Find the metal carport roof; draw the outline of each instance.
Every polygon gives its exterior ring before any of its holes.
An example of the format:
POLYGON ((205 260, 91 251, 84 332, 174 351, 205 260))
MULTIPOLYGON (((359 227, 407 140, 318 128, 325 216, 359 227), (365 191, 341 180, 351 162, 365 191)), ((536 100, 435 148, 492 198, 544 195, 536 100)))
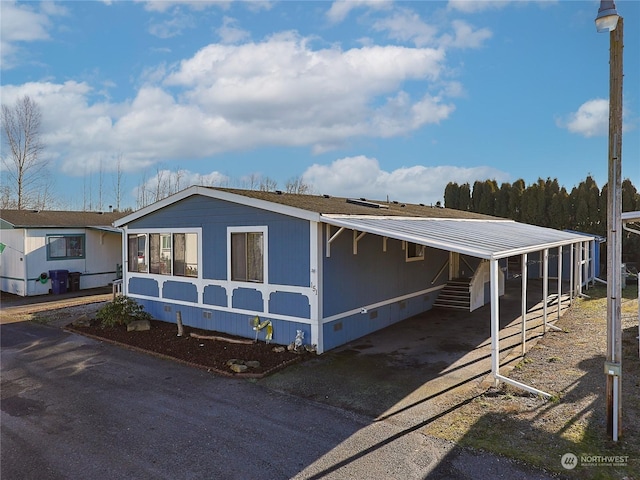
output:
POLYGON ((490 260, 495 260, 521 254, 535 252, 550 248, 568 245, 594 239, 583 235, 506 220, 447 219, 402 217, 322 215, 322 219, 325 223, 336 226, 410 242, 490 260))

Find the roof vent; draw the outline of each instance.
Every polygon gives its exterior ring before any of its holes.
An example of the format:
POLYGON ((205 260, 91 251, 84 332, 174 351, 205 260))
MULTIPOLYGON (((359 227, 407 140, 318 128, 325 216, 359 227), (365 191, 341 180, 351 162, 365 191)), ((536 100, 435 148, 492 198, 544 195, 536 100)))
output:
POLYGON ((366 207, 373 208, 388 208, 387 206, 372 202, 367 201, 363 199, 346 198, 346 202, 349 203, 366 207))

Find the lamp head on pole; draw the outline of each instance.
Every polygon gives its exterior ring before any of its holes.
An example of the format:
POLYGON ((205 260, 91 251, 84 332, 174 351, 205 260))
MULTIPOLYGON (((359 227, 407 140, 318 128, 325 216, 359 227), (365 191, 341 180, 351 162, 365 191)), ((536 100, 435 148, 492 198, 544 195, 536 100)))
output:
POLYGON ((597 16, 595 20, 596 26, 598 32, 610 32, 616 29, 619 17, 616 9, 614 0, 601 0, 597 16))

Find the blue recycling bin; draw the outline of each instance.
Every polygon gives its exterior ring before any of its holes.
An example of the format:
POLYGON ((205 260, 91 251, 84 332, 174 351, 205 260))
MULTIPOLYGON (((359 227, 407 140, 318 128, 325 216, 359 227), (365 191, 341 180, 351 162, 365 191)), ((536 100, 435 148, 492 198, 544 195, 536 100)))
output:
POLYGON ((52 290, 52 294, 61 294, 67 292, 67 287, 69 271, 67 270, 49 270, 49 276, 51 280, 52 290))

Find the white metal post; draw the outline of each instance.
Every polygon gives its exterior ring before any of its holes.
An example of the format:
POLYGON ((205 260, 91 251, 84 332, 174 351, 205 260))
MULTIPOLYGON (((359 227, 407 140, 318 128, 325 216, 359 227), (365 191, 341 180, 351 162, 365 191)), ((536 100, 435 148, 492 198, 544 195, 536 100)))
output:
POLYGON ((546 333, 547 331, 547 314, 548 292, 548 249, 544 249, 543 254, 543 315, 544 327, 543 332, 546 333))
POLYGON ((524 356, 526 353, 526 330, 527 308, 527 291, 528 269, 527 261, 529 256, 526 253, 522 255, 522 266, 521 270, 522 276, 521 312, 522 324, 522 336, 521 340, 522 346, 522 355, 524 356))
POLYGON ((562 274, 563 252, 563 247, 559 245, 558 250, 558 277, 557 296, 558 294, 557 301, 558 308, 557 315, 557 319, 559 320, 561 315, 562 299, 562 274))
POLYGON ((495 381, 495 386, 497 386, 499 382, 499 336, 500 332, 499 319, 499 269, 498 260, 490 259, 490 279, 491 301, 491 331, 492 371, 495 381))

